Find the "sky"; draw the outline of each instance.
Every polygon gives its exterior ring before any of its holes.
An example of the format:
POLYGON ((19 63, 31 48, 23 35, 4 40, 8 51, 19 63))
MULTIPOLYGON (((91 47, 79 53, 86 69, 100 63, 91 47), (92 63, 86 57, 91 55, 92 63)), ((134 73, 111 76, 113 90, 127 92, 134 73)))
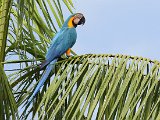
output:
POLYGON ((98 54, 122 54, 127 55, 144 57, 149 58, 153 60, 160 60, 160 4, 160 0, 93 0, 73 0, 75 7, 74 12, 79 12, 83 13, 86 19, 85 25, 77 28, 77 32, 78 36, 77 41, 73 48, 74 51, 78 54, 91 54, 89 53, 98 54))

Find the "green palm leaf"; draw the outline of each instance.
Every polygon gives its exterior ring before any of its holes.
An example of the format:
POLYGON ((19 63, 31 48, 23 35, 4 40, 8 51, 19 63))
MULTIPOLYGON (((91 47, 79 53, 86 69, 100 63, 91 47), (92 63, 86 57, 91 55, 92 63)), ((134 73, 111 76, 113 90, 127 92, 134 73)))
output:
POLYGON ((17 117, 17 113, 16 115, 18 108, 19 107, 17 107, 15 99, 13 94, 12 91, 11 87, 9 83, 6 75, 3 69, 3 67, 1 63, 0 65, 0 87, 1 85, 0 92, 1 90, 0 94, 1 92, 0 101, 0 118, 1 120, 6 119, 4 118, 11 119, 9 118, 16 119, 17 117))
POLYGON ((8 30, 9 21, 10 15, 11 1, 12 0, 6 0, 4 1, 0 1, 0 57, 1 55, 0 60, 0 62, 3 62, 5 57, 5 53, 6 41, 8 30))
POLYGON ((49 78, 51 83, 47 82, 40 93, 36 98, 33 104, 25 108, 29 110, 28 115, 32 114, 33 109, 34 111, 34 117, 41 119, 78 119, 80 120, 85 118, 89 119, 93 118, 102 119, 142 119, 158 119, 160 102, 159 89, 160 84, 159 79, 160 74, 159 73, 160 63, 157 61, 151 61, 151 60, 139 57, 134 57, 119 55, 114 56, 112 55, 84 55, 71 58, 63 61, 59 61, 56 66, 55 70, 53 73, 53 77, 49 78), (47 86, 47 83, 51 85, 47 86))
POLYGON ((1 62, 3 62, 5 58, 5 54, 6 42, 8 32, 8 28, 10 16, 11 2, 11 0, 6 0, 2 1, 0 0, 0 117, 1 120, 8 119, 15 119, 17 118, 17 114, 16 113, 18 108, 15 101, 13 93, 12 94, 12 89, 8 81, 8 79, 4 71, 3 64, 2 66, 1 62))

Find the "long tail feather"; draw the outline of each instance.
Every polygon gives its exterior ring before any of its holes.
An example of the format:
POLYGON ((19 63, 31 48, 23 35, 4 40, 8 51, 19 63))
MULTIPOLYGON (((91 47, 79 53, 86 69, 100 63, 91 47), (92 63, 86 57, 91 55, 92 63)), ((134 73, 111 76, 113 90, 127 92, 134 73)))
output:
POLYGON ((56 62, 57 62, 57 59, 54 59, 51 63, 47 65, 45 73, 43 73, 43 74, 40 81, 39 82, 34 91, 30 98, 29 97, 28 103, 30 103, 34 97, 39 91, 42 86, 48 77, 50 73, 54 67, 56 62))

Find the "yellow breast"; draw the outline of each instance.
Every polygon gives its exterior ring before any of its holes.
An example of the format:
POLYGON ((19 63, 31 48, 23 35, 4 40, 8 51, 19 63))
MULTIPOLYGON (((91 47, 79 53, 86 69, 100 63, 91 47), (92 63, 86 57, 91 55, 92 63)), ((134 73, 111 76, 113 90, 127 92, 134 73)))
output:
POLYGON ((75 17, 71 17, 68 23, 68 27, 70 28, 74 27, 72 22, 74 18, 75 17))

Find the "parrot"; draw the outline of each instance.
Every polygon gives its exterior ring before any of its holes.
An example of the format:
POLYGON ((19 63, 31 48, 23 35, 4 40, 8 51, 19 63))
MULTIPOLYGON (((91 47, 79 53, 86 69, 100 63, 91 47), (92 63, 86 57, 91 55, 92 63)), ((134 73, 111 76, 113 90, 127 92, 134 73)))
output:
POLYGON ((40 90, 40 89, 43 85, 46 80, 54 67, 56 62, 57 62, 58 58, 60 58, 65 52, 66 54, 66 56, 69 57, 71 56, 71 49, 75 43, 77 38, 76 26, 77 27, 79 25, 84 25, 85 21, 85 18, 83 14, 81 13, 77 13, 70 15, 66 20, 62 26, 59 32, 57 32, 53 38, 50 46, 46 54, 45 59, 40 66, 40 70, 43 70, 41 69, 45 68, 45 72, 43 73, 41 78, 40 78, 39 82, 33 91, 33 93, 28 100, 28 103, 30 103, 36 95, 40 90))

